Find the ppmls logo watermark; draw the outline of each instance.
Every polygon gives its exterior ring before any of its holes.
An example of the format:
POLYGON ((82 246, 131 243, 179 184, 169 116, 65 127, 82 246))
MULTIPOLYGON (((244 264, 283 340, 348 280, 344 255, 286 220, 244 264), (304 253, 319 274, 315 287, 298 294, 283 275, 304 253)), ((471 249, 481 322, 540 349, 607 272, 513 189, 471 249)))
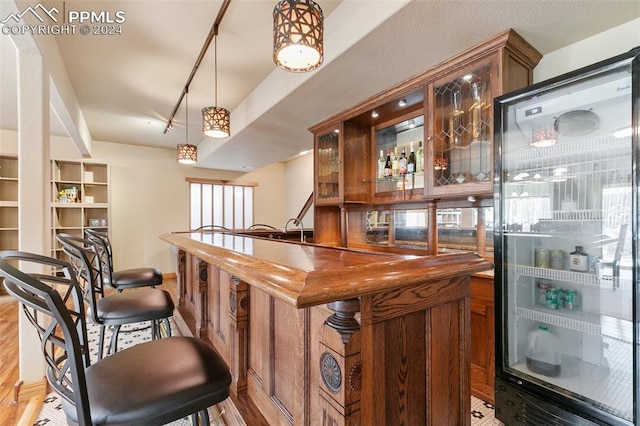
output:
POLYGON ((49 9, 39 2, 34 6, 29 6, 19 13, 12 13, 0 20, 3 35, 22 35, 26 34, 37 35, 118 35, 123 33, 123 25, 126 20, 125 11, 121 10, 113 11, 102 10, 98 11, 90 10, 66 10, 66 3, 62 1, 62 11, 54 5, 49 9), (25 19, 28 15, 39 22, 38 24, 28 24, 25 19))

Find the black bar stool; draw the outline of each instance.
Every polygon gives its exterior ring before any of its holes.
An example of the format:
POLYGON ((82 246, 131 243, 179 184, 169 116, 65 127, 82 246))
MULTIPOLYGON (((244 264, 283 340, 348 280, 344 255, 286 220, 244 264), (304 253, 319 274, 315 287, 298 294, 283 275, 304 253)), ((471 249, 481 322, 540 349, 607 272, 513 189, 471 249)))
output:
POLYGON ((104 283, 114 288, 119 292, 129 288, 144 287, 154 287, 162 284, 163 280, 162 274, 160 270, 156 268, 135 268, 116 271, 113 270, 113 255, 111 243, 107 234, 90 228, 85 230, 85 237, 90 240, 96 243, 100 260, 102 264, 103 276, 104 283))
POLYGON ((79 425, 113 425, 117 424, 156 425, 165 424, 191 415, 195 424, 198 413, 202 424, 209 424, 208 408, 228 398, 231 378, 228 368, 215 351, 198 339, 187 337, 174 337, 146 342, 121 351, 92 364, 89 357, 83 293, 70 264, 64 261, 30 253, 3 250, 0 254, 0 276, 4 277, 4 285, 8 293, 19 301, 26 316, 36 329, 42 342, 41 346, 47 364, 46 377, 51 386, 61 397, 68 424, 79 425), (13 267, 7 260, 19 260, 22 268, 33 270, 33 266, 50 270, 52 274, 27 274, 13 267))
POLYGON ((105 295, 102 267, 98 250, 94 241, 68 234, 59 234, 55 237, 61 243, 63 250, 67 255, 76 275, 76 279, 84 286, 85 299, 89 307, 89 313, 94 323, 100 325, 98 353, 98 359, 102 359, 103 353, 105 328, 112 327, 113 329, 108 353, 113 353, 117 351, 118 334, 122 325, 150 321, 152 325, 151 335, 154 340, 162 337, 160 323, 164 321, 167 336, 171 335, 168 318, 173 315, 174 304, 169 293, 163 290, 152 288, 142 288, 132 291, 117 293, 110 295, 105 295))

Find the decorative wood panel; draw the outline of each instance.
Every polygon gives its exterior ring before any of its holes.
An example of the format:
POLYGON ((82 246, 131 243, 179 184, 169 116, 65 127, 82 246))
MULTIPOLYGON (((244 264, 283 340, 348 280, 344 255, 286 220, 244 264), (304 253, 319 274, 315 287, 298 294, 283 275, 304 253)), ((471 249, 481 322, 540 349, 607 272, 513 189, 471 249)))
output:
POLYGON ((209 340, 216 348, 227 364, 231 363, 230 345, 231 339, 230 335, 233 331, 231 328, 230 305, 230 288, 233 284, 229 273, 210 264, 207 267, 209 279, 208 278, 207 306, 208 312, 206 316, 207 322, 207 336, 209 340))
POLYGON ((495 339, 494 284, 493 277, 476 275, 471 277, 471 303, 470 307, 471 323, 471 392, 475 396, 493 404, 495 400, 494 390, 495 372, 495 339))
POLYGON ((362 424, 405 424, 438 425, 447 424, 470 425, 469 338, 468 332, 469 322, 469 277, 457 277, 427 285, 411 287, 398 291, 378 294, 362 298, 362 424))

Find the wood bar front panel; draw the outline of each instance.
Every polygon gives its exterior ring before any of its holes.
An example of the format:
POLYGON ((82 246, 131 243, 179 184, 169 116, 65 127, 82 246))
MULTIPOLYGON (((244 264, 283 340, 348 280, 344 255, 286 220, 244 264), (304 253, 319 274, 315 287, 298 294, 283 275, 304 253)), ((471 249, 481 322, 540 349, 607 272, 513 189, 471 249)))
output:
POLYGON ((470 306, 471 322, 471 394, 493 404, 495 400, 494 390, 495 370, 495 342, 494 281, 492 276, 480 275, 473 275, 471 279, 471 302, 470 306))
POLYGON ((469 277, 458 277, 429 284, 362 298, 362 424, 411 425, 470 425, 469 373, 469 294, 469 277))
POLYGON ((293 308, 257 289, 249 288, 249 322, 248 395, 263 410, 263 414, 270 424, 278 425, 287 424, 305 424, 305 390, 308 386, 308 374, 305 354, 308 354, 308 320, 307 309, 300 310, 293 308))
POLYGON ((208 311, 206 316, 207 322, 207 336, 209 340, 216 348, 227 364, 231 365, 230 342, 231 324, 229 300, 230 300, 230 288, 233 284, 231 277, 229 273, 212 265, 208 264, 208 289, 206 298, 208 311))

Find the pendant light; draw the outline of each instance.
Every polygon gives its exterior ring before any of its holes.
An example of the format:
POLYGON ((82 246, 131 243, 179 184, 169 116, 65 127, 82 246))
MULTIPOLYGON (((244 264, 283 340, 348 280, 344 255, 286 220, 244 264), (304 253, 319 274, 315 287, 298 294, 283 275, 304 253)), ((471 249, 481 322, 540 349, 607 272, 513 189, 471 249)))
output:
POLYGON ((186 143, 177 145, 177 159, 179 163, 184 164, 195 164, 197 161, 197 146, 189 144, 188 133, 189 124, 188 115, 188 86, 186 89, 186 99, 185 103, 186 107, 185 118, 186 122, 185 123, 186 143))
POLYGON ((273 10, 274 27, 273 60, 277 66, 291 72, 307 72, 317 68, 323 63, 323 12, 319 5, 312 0, 281 0, 273 10))
POLYGON ((217 96, 217 31, 214 37, 214 91, 214 106, 206 107, 202 109, 203 127, 203 135, 214 138, 226 138, 230 136, 230 113, 226 108, 218 107, 217 96))

